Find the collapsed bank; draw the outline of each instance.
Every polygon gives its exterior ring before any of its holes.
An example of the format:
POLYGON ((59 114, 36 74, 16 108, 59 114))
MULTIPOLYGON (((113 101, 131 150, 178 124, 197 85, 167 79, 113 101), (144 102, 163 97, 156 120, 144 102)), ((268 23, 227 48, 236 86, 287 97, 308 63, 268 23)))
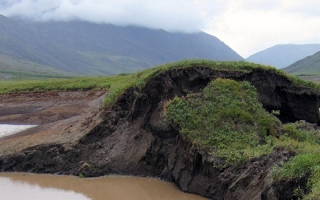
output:
MULTIPOLYGON (((271 153, 252 158, 235 164, 231 166, 219 167, 219 163, 223 162, 217 155, 213 155, 205 149, 200 148, 181 134, 179 126, 165 119, 165 106, 167 102, 175 97, 183 97, 189 94, 199 93, 211 82, 218 78, 235 80, 239 82, 246 81, 256 88, 259 100, 268 112, 279 111, 278 117, 282 123, 294 122, 302 120, 312 124, 319 124, 319 90, 306 84, 298 84, 297 81, 272 68, 267 68, 243 62, 226 64, 238 65, 236 69, 226 69, 209 66, 218 64, 214 62, 202 61, 189 61, 187 67, 179 67, 181 63, 171 64, 170 68, 163 70, 157 70, 142 87, 131 87, 124 90, 116 101, 105 108, 101 122, 75 143, 37 145, 13 154, 4 155, 0 157, 0 171, 21 171, 37 173, 41 173, 82 175, 86 177, 94 177, 109 174, 122 174, 157 177, 175 183, 184 191, 198 194, 213 199, 298 199, 312 192, 307 183, 310 178, 311 171, 306 171, 305 176, 279 180, 273 177, 273 168, 286 163, 296 156, 297 152, 285 146, 275 146, 271 153)), ((278 132, 274 137, 278 139, 283 132, 280 128, 278 132)))

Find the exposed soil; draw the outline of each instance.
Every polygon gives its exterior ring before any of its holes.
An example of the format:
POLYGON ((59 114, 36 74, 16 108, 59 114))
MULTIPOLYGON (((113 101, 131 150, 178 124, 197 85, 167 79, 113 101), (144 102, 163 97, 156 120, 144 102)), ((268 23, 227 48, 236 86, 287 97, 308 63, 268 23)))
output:
MULTIPOLYGON (((43 141, 36 143, 41 145, 28 148, 16 153, 4 152, 1 146, 0 171, 23 171, 41 173, 71 174, 75 175, 82 174, 88 177, 109 174, 124 174, 159 177, 177 184, 183 191, 195 193, 213 199, 264 199, 298 199, 291 194, 296 187, 305 187, 305 181, 299 179, 293 183, 283 183, 289 187, 280 187, 271 178, 271 168, 278 163, 288 161, 293 155, 285 149, 276 149, 272 154, 260 157, 223 170, 213 167, 218 163, 222 163, 223 161, 209 155, 203 150, 196 148, 182 137, 179 133, 179 129, 172 124, 164 121, 163 105, 175 96, 183 96, 187 94, 201 91, 209 82, 219 77, 224 78, 230 78, 239 81, 247 80, 258 89, 259 99, 267 110, 280 110, 280 119, 285 122, 289 121, 304 120, 313 123, 319 123, 319 94, 311 89, 294 87, 288 79, 268 71, 258 69, 248 73, 237 71, 220 71, 199 67, 185 69, 171 70, 150 80, 142 91, 134 88, 127 90, 114 106, 103 111, 99 117, 100 112, 89 106, 81 112, 81 117, 86 109, 90 116, 95 116, 88 121, 83 117, 73 122, 79 124, 75 130, 73 123, 68 133, 52 126, 49 132, 57 131, 73 137, 57 140, 55 135, 50 140, 55 140, 59 142, 48 141, 47 132, 43 132, 43 141), (287 193, 292 195, 283 196, 284 189, 287 193), (76 133, 79 129, 84 132, 76 133), (81 139, 77 140, 74 136, 81 139)), ((9 140, 5 140, 1 145, 7 145, 7 149, 14 144, 9 140)), ((67 120, 60 120, 62 124, 67 120)))
POLYGON ((101 121, 100 113, 102 112, 103 104, 103 98, 107 91, 62 92, 50 91, 52 92, 40 92, 36 93, 32 92, 12 94, 4 94, 0 95, 0 124, 27 124, 38 125, 38 126, 11 136, 0 138, 0 155, 17 152, 28 147, 30 147, 42 144, 55 144, 72 143, 78 140, 85 134, 101 121), (88 122, 89 119, 94 120, 94 124, 92 121, 88 122))

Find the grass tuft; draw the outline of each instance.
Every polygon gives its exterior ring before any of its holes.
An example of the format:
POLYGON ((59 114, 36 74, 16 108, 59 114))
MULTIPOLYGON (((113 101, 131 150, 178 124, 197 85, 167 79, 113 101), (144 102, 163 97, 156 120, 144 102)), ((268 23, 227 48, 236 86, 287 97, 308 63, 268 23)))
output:
POLYGON ((292 152, 296 154, 291 160, 285 163, 280 166, 275 167, 273 171, 273 178, 278 181, 285 181, 287 182, 309 176, 308 182, 307 184, 308 188, 311 192, 308 194, 303 194, 303 199, 309 200, 320 199, 320 191, 319 193, 320 185, 320 135, 319 131, 309 126, 309 128, 305 122, 301 121, 300 122, 292 123, 284 125, 284 134, 276 142, 275 146, 285 148, 292 152))
POLYGON ((242 161, 250 158, 259 156, 268 153, 272 150, 271 145, 270 135, 275 135, 276 131, 274 127, 274 123, 280 123, 277 118, 267 112, 263 109, 262 105, 258 100, 258 96, 255 88, 247 82, 237 82, 233 80, 225 79, 217 79, 209 84, 201 93, 188 95, 182 98, 177 97, 167 103, 166 108, 166 118, 179 125, 182 134, 199 147, 208 149, 213 154, 226 161, 225 167, 242 161))

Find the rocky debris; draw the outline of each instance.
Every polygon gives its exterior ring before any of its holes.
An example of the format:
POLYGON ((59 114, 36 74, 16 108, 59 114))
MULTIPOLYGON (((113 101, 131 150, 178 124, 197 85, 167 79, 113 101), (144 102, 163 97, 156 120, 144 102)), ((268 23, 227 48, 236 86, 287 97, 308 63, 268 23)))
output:
MULTIPOLYGON (((241 71, 220 71, 199 67, 180 69, 172 69, 150 80, 141 91, 135 88, 131 88, 125 92, 115 105, 105 111, 103 121, 93 128, 75 144, 39 145, 14 154, 5 155, 0 158, 0 171, 23 171, 41 173, 70 174, 77 175, 81 174, 86 177, 99 176, 109 174, 122 174, 158 177, 176 183, 184 191, 194 193, 217 200, 228 199, 291 199, 291 196, 284 197, 281 189, 272 179, 271 175, 273 166, 289 160, 293 155, 285 149, 276 149, 273 153, 247 161, 238 165, 223 169, 215 167, 221 160, 209 155, 204 151, 192 145, 179 134, 179 129, 170 123, 165 121, 163 107, 165 102, 176 96, 180 96, 201 91, 209 82, 217 78, 227 78, 239 81, 248 81, 257 88, 260 100, 267 110, 280 110, 280 120, 287 122, 292 122, 303 119, 309 122, 319 124, 319 94, 310 89, 294 87, 288 79, 272 72, 256 69, 249 73, 241 71)), ((298 181, 292 186, 303 185, 303 181, 298 181)))

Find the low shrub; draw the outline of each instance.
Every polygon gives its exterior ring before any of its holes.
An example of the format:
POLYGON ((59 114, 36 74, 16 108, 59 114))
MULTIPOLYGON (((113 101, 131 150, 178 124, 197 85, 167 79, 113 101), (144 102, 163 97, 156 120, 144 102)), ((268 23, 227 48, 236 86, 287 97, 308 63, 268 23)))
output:
POLYGON ((167 103, 166 108, 166 116, 167 120, 171 120, 179 126, 183 135, 189 140, 201 148, 206 148, 213 154, 226 161, 226 166, 233 164, 252 157, 258 156, 256 152, 260 152, 260 155, 269 152, 272 148, 267 140, 269 135, 274 135, 276 131, 273 124, 279 122, 277 118, 265 111, 257 98, 257 93, 255 88, 247 82, 237 82, 233 80, 225 79, 217 79, 209 84, 201 93, 188 95, 181 98, 176 97, 167 103))

